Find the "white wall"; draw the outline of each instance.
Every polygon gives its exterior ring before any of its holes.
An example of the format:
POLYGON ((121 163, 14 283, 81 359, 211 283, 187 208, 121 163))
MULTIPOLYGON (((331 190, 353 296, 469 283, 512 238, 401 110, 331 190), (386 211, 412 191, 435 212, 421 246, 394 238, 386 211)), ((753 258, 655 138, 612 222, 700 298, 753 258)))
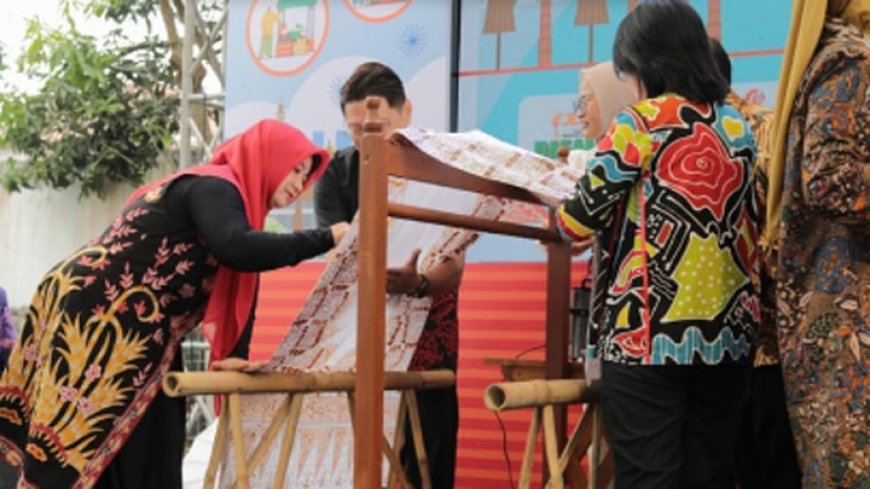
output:
POLYGON ((28 305, 42 276, 55 264, 101 232, 118 214, 132 189, 128 186, 119 186, 110 191, 104 201, 95 197, 79 200, 79 188, 60 190, 39 189, 9 194, 0 189, 0 283, 7 291, 12 308, 28 305))
MULTIPOLYGON (((7 291, 11 307, 16 308, 29 305, 36 288, 46 272, 61 260, 101 233, 117 216, 134 187, 129 185, 115 185, 107 191, 105 198, 101 199, 95 196, 79 200, 80 189, 77 185, 64 190, 40 188, 10 194, 0 188, 0 283, 7 291)), ((164 153, 145 181, 151 181, 169 173, 176 168, 175 158, 173 154, 164 153)), ((0 162, 4 161, 13 153, 0 149, 0 162)))

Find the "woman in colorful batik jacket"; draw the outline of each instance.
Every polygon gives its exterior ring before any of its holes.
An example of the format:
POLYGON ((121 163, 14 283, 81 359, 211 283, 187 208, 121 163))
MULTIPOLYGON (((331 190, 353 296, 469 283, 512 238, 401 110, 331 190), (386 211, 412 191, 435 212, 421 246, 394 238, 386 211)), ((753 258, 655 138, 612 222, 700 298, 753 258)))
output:
POLYGON ((570 239, 581 240, 599 229, 613 237, 612 262, 598 354, 603 360, 601 404, 614 451, 617 488, 734 487, 732 454, 751 369, 753 339, 759 323, 759 258, 756 249, 758 219, 752 180, 755 141, 745 119, 732 107, 721 104, 730 88, 714 65, 702 20, 688 4, 679 0, 662 0, 640 4, 620 23, 614 46, 614 67, 635 91, 640 100, 616 116, 573 196, 564 202, 557 214, 560 229, 570 239))
POLYGON ((262 121, 220 147, 211 162, 143 186, 132 195, 120 216, 98 237, 55 266, 43 279, 32 301, 17 344, 0 383, 0 456, 20 471, 19 487, 44 489, 105 487, 131 489, 180 488, 184 435, 184 399, 171 399, 161 394, 161 379, 166 370, 182 368, 178 345, 185 334, 199 324, 211 344, 212 366, 247 366, 242 359, 217 361, 246 354, 259 271, 291 265, 329 250, 345 227, 285 234, 262 232, 267 211, 290 204, 324 172, 329 157, 297 130, 279 121, 262 121))
POLYGON ((870 0, 795 0, 792 26, 784 57, 777 107, 767 203, 768 241, 778 244, 777 292, 778 304, 777 328, 787 402, 805 488, 870 487, 870 39, 870 0))

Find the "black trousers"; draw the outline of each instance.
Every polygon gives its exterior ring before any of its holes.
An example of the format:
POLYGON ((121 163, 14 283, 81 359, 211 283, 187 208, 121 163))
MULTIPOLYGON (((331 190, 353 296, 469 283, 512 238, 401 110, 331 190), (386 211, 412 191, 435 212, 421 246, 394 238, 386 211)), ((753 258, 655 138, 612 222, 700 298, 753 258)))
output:
POLYGON ((782 372, 778 365, 753 368, 749 400, 744 407, 739 440, 735 452, 735 459, 738 481, 741 489, 789 489, 801 487, 801 475, 797 460, 796 450, 787 411, 782 372))
MULTIPOLYGON (((433 489, 453 489, 454 479, 457 445, 458 421, 458 401, 456 388, 454 387, 416 391, 425 447, 433 489)), ((415 489, 422 487, 419 469, 414 451, 410 420, 405 422, 405 441, 400 453, 403 467, 415 489)))
POLYGON ((632 488, 644 489, 671 488, 735 489, 733 458, 743 405, 747 397, 751 366, 629 366, 603 362, 601 399, 605 424, 610 437, 615 458, 615 489, 632 488))

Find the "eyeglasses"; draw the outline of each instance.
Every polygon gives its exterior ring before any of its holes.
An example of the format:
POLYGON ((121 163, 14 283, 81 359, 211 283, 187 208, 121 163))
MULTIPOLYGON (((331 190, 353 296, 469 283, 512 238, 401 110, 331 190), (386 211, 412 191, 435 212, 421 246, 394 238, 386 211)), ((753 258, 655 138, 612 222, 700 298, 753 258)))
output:
POLYGON ((572 102, 573 111, 576 113, 581 112, 586 112, 587 109, 593 97, 586 95, 582 95, 572 102))
MULTIPOLYGON (((345 126, 349 133, 355 136, 359 136, 363 135, 364 131, 363 123, 345 123, 345 126)), ((384 131, 390 131, 393 126, 392 120, 385 118, 377 119, 375 121, 381 123, 384 131)))

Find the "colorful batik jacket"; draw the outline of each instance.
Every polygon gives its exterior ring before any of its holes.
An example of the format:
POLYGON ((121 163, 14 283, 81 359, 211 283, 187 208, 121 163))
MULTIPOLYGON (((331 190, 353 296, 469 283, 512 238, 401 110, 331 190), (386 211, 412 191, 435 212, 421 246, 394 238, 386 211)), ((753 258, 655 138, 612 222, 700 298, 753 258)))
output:
POLYGON ((603 245, 612 257, 605 308, 598 344, 599 353, 605 361, 641 365, 710 365, 751 362, 752 346, 760 320, 759 286, 758 217, 752 178, 756 142, 746 120, 730 105, 695 103, 676 95, 668 94, 639 102, 620 113, 598 146, 596 155, 589 163, 587 174, 578 182, 576 193, 563 203, 557 214, 559 228, 567 238, 581 239, 603 229, 603 245))

